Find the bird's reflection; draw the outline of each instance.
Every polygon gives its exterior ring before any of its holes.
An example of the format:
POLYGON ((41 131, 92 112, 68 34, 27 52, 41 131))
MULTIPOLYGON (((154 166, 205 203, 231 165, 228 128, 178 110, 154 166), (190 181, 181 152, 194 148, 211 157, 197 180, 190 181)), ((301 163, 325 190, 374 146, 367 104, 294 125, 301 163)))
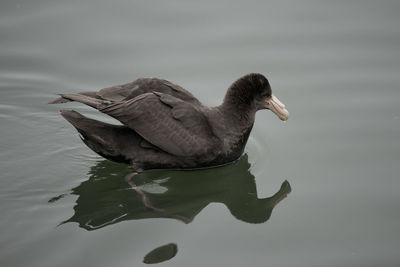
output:
POLYGON ((150 264, 154 264, 159 263, 170 260, 172 258, 177 254, 177 245, 174 243, 170 243, 165 245, 158 247, 147 253, 143 260, 143 263, 150 264))
POLYGON ((95 230, 125 220, 134 220, 152 218, 172 218, 189 224, 199 212, 210 203, 215 202, 225 204, 235 218, 248 223, 261 223, 268 220, 274 207, 291 191, 289 183, 284 181, 279 191, 269 198, 258 198, 254 176, 249 171, 250 165, 246 154, 240 160, 233 164, 218 168, 194 171, 155 171, 142 174, 134 178, 138 190, 134 190, 125 182, 124 178, 130 171, 126 166, 104 160, 92 167, 89 173, 89 179, 73 189, 71 194, 78 195, 74 209, 74 215, 63 223, 76 222, 81 227, 87 230, 95 230), (147 204, 142 200, 144 194, 147 204))

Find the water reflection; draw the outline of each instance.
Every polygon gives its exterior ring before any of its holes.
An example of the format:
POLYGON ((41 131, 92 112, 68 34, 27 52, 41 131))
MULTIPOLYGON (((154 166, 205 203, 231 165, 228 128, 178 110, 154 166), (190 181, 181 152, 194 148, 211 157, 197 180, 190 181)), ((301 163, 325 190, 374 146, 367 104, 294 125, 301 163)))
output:
POLYGON ((151 251, 147 254, 146 255, 143 260, 143 263, 150 264, 160 263, 169 260, 174 257, 177 253, 177 245, 173 243, 170 243, 156 248, 151 251))
MULTIPOLYGON (((135 177, 135 182, 140 190, 146 197, 148 204, 143 203, 143 196, 129 186, 123 179, 129 173, 129 169, 123 165, 113 163, 109 161, 102 161, 92 167, 89 173, 89 179, 73 189, 71 194, 78 195, 74 209, 74 215, 63 223, 72 222, 77 222, 79 226, 87 230, 95 230, 125 220, 134 220, 152 218, 172 218, 189 224, 209 203, 215 202, 225 204, 235 218, 248 223, 261 223, 268 220, 274 207, 292 190, 287 180, 283 182, 279 191, 269 198, 258 198, 254 176, 249 171, 250 165, 246 154, 238 162, 224 167, 197 171, 154 171, 135 177)), ((57 197, 50 201, 56 201, 57 197)))

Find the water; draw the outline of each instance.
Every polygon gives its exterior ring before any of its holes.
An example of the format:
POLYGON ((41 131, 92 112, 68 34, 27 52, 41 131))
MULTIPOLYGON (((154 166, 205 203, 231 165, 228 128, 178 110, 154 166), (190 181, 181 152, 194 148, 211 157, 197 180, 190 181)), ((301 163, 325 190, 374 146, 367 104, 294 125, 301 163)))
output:
POLYGON ((398 13, 400 6, 398 1, 298 1, 140 1, 6 1, 0 3, 0 164, 2 173, 0 181, 0 266, 145 266, 144 257, 148 263, 162 261, 161 266, 400 266, 399 164, 400 152, 400 75, 400 31, 398 13), (144 206, 141 196, 122 180, 129 170, 126 166, 105 161, 85 147, 74 129, 57 113, 60 108, 72 108, 98 120, 115 121, 87 107, 75 103, 59 106, 45 104, 61 92, 89 91, 147 76, 166 78, 185 87, 207 105, 219 104, 228 86, 237 78, 249 72, 262 72, 269 78, 274 92, 290 111, 292 117, 284 125, 269 111, 259 112, 244 156, 237 164, 218 169, 193 172, 155 172, 141 176, 139 189, 147 195, 153 208, 144 206), (288 190, 288 182, 293 191, 285 197, 288 190), (276 201, 262 200, 274 196, 276 201))

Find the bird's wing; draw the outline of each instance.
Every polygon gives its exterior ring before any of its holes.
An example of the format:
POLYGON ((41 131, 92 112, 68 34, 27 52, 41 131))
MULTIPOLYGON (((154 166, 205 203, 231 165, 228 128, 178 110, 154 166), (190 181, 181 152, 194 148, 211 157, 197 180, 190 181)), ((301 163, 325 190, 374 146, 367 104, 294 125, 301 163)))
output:
POLYGON ((103 99, 107 100, 116 101, 127 100, 132 99, 142 94, 149 93, 155 91, 171 95, 175 97, 191 103, 193 104, 200 105, 200 103, 191 93, 180 86, 169 81, 161 79, 155 78, 140 78, 132 82, 121 85, 118 85, 102 89, 96 94, 103 99))
POLYGON ((196 106, 168 94, 156 92, 142 94, 132 99, 115 103, 98 108, 100 111, 115 118, 127 126, 134 130, 149 142, 163 150, 173 155, 190 157, 193 156, 204 155, 212 151, 219 143, 218 138, 214 135, 207 118, 196 106))
MULTIPOLYGON (((120 85, 111 86, 111 87, 104 88, 96 92, 81 92, 77 94, 81 95, 86 96, 96 99, 112 101, 112 102, 121 101, 132 99, 142 94, 149 93, 155 91, 171 95, 177 98, 196 105, 200 106, 201 104, 190 92, 186 90, 182 87, 169 81, 161 79, 155 78, 140 78, 132 82, 120 85)), ((69 102, 74 100, 62 97, 60 97, 48 103, 51 104, 57 104, 69 102)))

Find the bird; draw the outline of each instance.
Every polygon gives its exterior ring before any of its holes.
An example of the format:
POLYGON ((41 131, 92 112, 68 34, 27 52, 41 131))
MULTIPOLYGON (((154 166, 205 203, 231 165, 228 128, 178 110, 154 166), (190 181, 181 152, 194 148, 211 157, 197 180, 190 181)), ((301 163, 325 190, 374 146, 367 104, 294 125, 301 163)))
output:
POLYGON ((92 150, 103 157, 112 161, 126 163, 133 169, 133 175, 156 169, 165 169, 186 170, 217 167, 237 161, 243 153, 255 120, 255 115, 258 110, 269 109, 283 121, 288 119, 289 113, 282 102, 273 94, 268 79, 260 73, 250 73, 239 78, 230 85, 221 104, 212 108, 204 105, 186 89, 165 79, 155 78, 139 78, 129 83, 105 88, 95 92, 66 93, 48 104, 59 104, 74 101, 87 105, 118 120, 123 125, 114 125, 86 117, 76 111, 64 109, 60 111, 61 115, 77 129, 83 142, 92 150))

